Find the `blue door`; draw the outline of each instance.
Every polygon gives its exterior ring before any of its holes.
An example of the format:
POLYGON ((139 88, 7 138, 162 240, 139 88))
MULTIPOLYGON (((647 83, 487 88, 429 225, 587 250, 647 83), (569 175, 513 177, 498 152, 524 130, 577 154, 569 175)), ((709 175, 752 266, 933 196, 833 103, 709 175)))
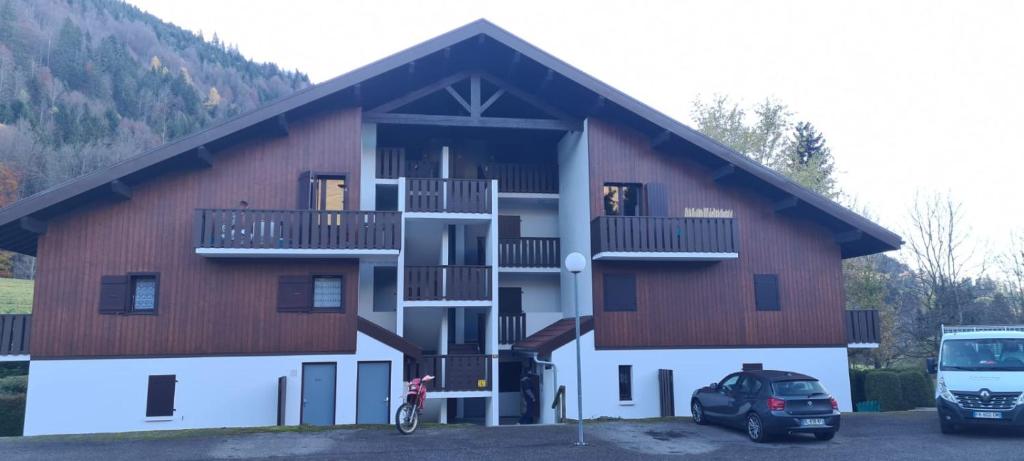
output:
POLYGON ((390 419, 390 362, 358 362, 357 411, 356 420, 357 424, 388 424, 390 419))
POLYGON ((336 363, 303 363, 301 423, 313 425, 333 425, 335 421, 336 385, 337 367, 336 363))

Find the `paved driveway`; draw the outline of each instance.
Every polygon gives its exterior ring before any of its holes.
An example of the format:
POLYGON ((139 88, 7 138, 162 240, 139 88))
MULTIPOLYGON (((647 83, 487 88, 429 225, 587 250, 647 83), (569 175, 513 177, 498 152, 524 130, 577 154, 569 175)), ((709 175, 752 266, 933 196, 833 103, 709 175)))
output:
POLYGON ((181 435, 177 434, 23 438, 0 439, 0 460, 72 459, 93 460, 126 459, 153 461, 165 460, 298 458, 303 459, 441 460, 456 459, 580 459, 589 461, 631 459, 785 459, 789 460, 942 459, 1007 460, 1024 458, 1024 434, 1010 431, 989 431, 947 436, 940 435, 934 411, 879 414, 858 414, 845 417, 841 432, 831 442, 819 442, 810 437, 791 437, 760 445, 748 441, 742 432, 711 426, 696 426, 687 419, 651 422, 605 422, 588 424, 586 428, 589 446, 581 449, 570 445, 575 438, 575 426, 507 427, 493 429, 476 427, 423 428, 412 436, 400 436, 392 429, 340 429, 321 432, 181 435))

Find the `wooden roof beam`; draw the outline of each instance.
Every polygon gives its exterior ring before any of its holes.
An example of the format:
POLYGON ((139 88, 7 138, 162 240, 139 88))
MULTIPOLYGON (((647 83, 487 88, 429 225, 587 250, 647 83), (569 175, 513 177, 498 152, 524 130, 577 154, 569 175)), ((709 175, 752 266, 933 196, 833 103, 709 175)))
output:
POLYGON ((195 158, 197 163, 204 168, 213 167, 213 159, 212 154, 208 148, 203 144, 196 149, 195 154, 195 158))
POLYGON ((774 204, 774 211, 777 213, 789 212, 792 211, 800 205, 800 199, 795 196, 789 196, 778 201, 774 204))
POLYGON ((855 242, 860 240, 865 236, 862 230, 853 230, 842 232, 835 234, 834 238, 835 242, 841 245, 843 244, 855 242))
POLYGON ((667 130, 664 130, 651 139, 650 143, 651 149, 656 149, 671 140, 673 133, 667 130))
POLYGON ((734 179, 736 176, 737 170, 734 164, 729 163, 718 169, 713 173, 713 180, 718 183, 722 183, 729 180, 734 179))
POLYGON ((43 220, 30 216, 25 216, 19 219, 18 224, 19 228, 24 231, 32 234, 41 235, 45 233, 47 229, 47 222, 43 220))
POLYGON ((396 113, 368 114, 363 117, 366 122, 403 125, 454 126, 494 128, 527 129, 565 131, 578 131, 582 129, 581 123, 577 122, 560 120, 493 117, 481 117, 438 115, 410 114, 396 113))
POLYGON ((109 188, 111 192, 115 195, 115 197, 121 200, 127 200, 131 199, 132 195, 132 188, 120 180, 114 180, 109 183, 109 188))
POLYGON ((271 123, 271 132, 273 136, 278 137, 287 137, 289 133, 288 121, 285 113, 281 113, 274 117, 271 123))

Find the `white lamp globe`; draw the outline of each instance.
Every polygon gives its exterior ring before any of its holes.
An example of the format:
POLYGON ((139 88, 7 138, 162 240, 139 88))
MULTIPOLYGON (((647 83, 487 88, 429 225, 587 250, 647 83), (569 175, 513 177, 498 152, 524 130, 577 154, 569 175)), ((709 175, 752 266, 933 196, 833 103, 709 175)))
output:
POLYGON ((566 257, 565 262, 565 268, 572 273, 579 273, 584 269, 586 265, 586 261, 585 257, 581 254, 577 252, 573 252, 566 257))

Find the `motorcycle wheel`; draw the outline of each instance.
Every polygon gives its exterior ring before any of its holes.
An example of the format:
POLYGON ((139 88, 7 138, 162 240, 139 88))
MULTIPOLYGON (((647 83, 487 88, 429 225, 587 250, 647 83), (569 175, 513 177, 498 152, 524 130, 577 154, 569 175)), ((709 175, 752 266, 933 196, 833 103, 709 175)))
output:
POLYGON ((418 425, 418 412, 415 406, 409 403, 403 403, 398 409, 395 416, 395 424, 398 431, 404 435, 408 435, 415 431, 418 425))

